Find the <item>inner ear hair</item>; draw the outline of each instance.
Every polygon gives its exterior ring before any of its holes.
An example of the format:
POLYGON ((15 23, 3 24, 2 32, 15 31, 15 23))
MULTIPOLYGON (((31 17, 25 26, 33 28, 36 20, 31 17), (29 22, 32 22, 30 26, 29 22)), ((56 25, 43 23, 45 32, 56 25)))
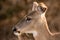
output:
POLYGON ((47 9, 41 6, 40 7, 41 11, 43 12, 47 11, 45 10, 47 9))
POLYGON ((46 12, 48 8, 47 7, 43 2, 40 2, 39 5, 42 12, 46 12))

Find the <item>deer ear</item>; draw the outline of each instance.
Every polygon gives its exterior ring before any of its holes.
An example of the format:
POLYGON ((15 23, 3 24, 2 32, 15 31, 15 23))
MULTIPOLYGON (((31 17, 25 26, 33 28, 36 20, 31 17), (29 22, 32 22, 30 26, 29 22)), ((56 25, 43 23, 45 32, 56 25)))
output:
POLYGON ((48 8, 47 7, 44 3, 40 3, 39 7, 38 5, 38 10, 41 11, 43 12, 41 13, 45 13, 46 12, 48 8))
POLYGON ((41 13, 45 13, 47 10, 47 6, 43 3, 38 4, 37 2, 33 2, 32 12, 33 11, 37 11, 41 13))
POLYGON ((33 4, 32 11, 36 11, 38 6, 38 3, 37 2, 33 2, 33 4))

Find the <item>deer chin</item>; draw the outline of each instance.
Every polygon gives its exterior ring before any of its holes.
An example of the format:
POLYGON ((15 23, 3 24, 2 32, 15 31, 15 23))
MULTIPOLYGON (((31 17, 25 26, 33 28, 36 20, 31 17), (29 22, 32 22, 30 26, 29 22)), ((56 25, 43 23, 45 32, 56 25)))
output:
POLYGON ((27 31, 24 33, 32 33, 35 38, 38 34, 36 33, 38 32, 34 30, 35 31, 27 31))
POLYGON ((14 35, 18 36, 22 34, 21 33, 15 32, 14 31, 14 35))

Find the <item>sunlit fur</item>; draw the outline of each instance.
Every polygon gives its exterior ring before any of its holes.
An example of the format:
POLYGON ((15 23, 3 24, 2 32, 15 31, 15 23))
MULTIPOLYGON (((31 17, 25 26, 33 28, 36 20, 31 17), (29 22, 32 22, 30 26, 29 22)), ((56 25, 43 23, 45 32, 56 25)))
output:
MULTIPOLYGON (((32 7, 32 11, 37 11, 37 7, 39 5, 42 6, 43 8, 46 8, 45 12, 43 12, 43 13, 40 11, 40 13, 42 13, 43 14, 37 15, 37 19, 36 18, 35 19, 31 21, 31 23, 28 25, 22 21, 24 25, 21 24, 19 24, 22 25, 21 28, 18 28, 18 31, 20 31, 20 34, 19 33, 15 33, 15 35, 17 35, 19 39, 20 40, 20 36, 22 33, 32 33, 35 39, 35 40, 48 40, 49 36, 53 36, 57 34, 60 34, 60 33, 51 33, 48 27, 47 20, 46 20, 45 14, 46 14, 46 12, 48 8, 47 7, 44 3, 40 3, 40 4, 37 3, 37 2, 33 2, 33 7, 32 7), (26 25, 25 24, 26 24, 26 25), (25 25, 25 26, 24 25, 25 25), (24 27, 23 27, 24 26, 24 27)), ((32 17, 35 17, 35 16, 32 16, 32 17)), ((39 12, 37 12, 38 14, 39 12)), ((18 27, 18 26, 17 26, 18 27)))

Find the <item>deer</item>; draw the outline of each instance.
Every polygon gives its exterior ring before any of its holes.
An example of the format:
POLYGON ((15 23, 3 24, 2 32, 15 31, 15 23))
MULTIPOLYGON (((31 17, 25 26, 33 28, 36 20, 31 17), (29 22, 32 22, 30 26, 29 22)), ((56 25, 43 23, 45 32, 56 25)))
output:
MULTIPOLYGON (((33 2, 31 10, 28 14, 29 15, 24 16, 24 18, 16 24, 13 28, 14 35, 18 36, 18 38, 19 40, 23 40, 23 38, 21 38, 21 35, 25 34, 26 37, 26 35, 29 36, 28 34, 32 34, 33 38, 32 36, 33 39, 27 39, 29 40, 56 40, 51 37, 54 36, 58 34, 60 34, 60 33, 52 33, 49 29, 45 15, 47 11, 48 8, 47 7, 43 2, 39 3, 35 2, 33 2), (50 39, 50 38, 51 38, 52 39, 50 39)), ((25 40, 25 39, 24 38, 24 40, 25 40)))

